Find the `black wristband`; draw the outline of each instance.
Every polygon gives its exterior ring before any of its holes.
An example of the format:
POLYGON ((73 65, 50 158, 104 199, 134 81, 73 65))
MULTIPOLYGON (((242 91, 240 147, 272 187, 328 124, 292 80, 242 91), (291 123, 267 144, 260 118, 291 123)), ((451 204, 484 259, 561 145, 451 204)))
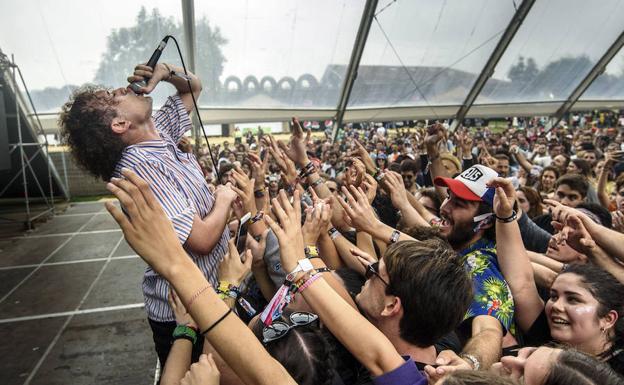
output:
POLYGON ((206 331, 201 332, 201 335, 204 336, 212 330, 228 316, 232 311, 231 307, 225 314, 218 319, 215 323, 205 330, 206 331))
POLYGON ((496 219, 501 222, 504 223, 509 223, 515 221, 517 218, 517 212, 514 210, 512 210, 512 214, 508 217, 504 218, 499 217, 495 215, 496 219))

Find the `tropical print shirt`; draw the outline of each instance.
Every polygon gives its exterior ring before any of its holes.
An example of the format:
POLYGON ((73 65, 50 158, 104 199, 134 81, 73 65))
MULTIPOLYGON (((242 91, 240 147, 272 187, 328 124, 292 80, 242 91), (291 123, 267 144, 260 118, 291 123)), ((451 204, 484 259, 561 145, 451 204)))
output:
POLYGON ((462 259, 465 268, 471 275, 473 281, 474 297, 472 302, 464 318, 466 320, 481 315, 489 315, 498 319, 506 330, 513 332, 512 327, 514 316, 514 301, 507 283, 500 271, 497 260, 496 247, 495 243, 485 238, 482 238, 459 253, 462 259))

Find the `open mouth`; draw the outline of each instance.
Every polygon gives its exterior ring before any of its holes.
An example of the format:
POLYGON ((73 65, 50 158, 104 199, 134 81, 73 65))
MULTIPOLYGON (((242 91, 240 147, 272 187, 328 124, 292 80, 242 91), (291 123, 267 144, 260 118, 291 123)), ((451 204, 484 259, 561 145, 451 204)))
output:
POLYGON ((442 217, 439 222, 439 227, 442 229, 448 229, 452 227, 452 223, 449 219, 442 217))
POLYGON ((569 322, 559 317, 551 317, 551 322, 553 325, 564 326, 569 326, 570 324, 569 322))

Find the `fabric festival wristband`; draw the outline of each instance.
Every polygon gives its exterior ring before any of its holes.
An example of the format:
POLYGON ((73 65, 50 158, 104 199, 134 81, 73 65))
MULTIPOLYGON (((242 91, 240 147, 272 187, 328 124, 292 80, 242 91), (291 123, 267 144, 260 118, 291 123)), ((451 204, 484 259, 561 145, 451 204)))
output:
POLYGON ((298 292, 302 292, 315 282, 320 278, 321 278, 321 274, 316 274, 312 276, 298 289, 298 292))
POLYGON ((334 227, 333 227, 328 230, 328 235, 329 235, 331 240, 335 240, 337 237, 341 235, 341 233, 334 227))
POLYGON ((308 258, 309 259, 319 257, 319 255, 318 248, 314 245, 310 245, 312 246, 306 246, 304 250, 307 259, 308 258))
POLYGON ((313 188, 315 188, 322 184, 324 181, 322 177, 320 177, 317 179, 309 185, 313 188))
POLYGON ((259 221, 263 218, 264 214, 262 211, 258 211, 256 215, 255 216, 251 218, 251 224, 257 223, 259 221))
POLYGON ((367 174, 371 175, 374 178, 376 178, 380 172, 380 171, 378 168, 373 171, 372 171, 368 169, 366 169, 367 174))
POLYGON ((282 313, 284 308, 289 304, 292 299, 292 296, 290 290, 290 286, 285 283, 279 288, 268 304, 260 315, 260 319, 265 326, 270 326, 274 320, 280 317, 282 313))

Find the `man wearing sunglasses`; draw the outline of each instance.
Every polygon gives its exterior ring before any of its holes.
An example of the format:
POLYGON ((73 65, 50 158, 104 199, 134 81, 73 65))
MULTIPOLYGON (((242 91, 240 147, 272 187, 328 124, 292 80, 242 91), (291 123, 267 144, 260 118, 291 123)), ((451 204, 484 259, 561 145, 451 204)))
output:
POLYGON ((457 327, 460 323, 472 298, 471 282, 456 254, 443 239, 435 237, 421 241, 403 241, 390 246, 381 260, 368 266, 366 273, 367 280, 356 298, 357 305, 367 318, 390 340, 401 355, 411 357, 421 371, 426 364, 434 364, 437 354, 434 344, 457 327))

